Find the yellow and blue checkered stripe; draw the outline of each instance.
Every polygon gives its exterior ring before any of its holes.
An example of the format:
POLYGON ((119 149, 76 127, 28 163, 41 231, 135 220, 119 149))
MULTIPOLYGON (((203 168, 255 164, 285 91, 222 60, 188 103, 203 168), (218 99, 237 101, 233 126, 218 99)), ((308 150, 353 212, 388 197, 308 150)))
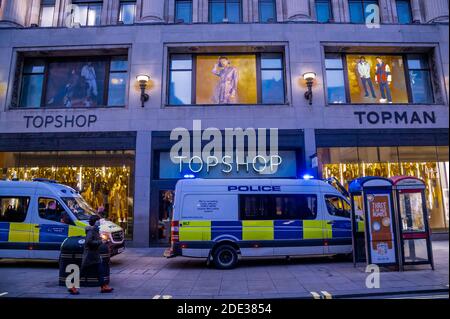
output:
POLYGON ((241 221, 180 221, 179 234, 180 241, 217 241, 223 239, 228 239, 236 241, 256 241, 279 240, 335 239, 344 238, 351 238, 351 225, 350 221, 334 221, 330 223, 326 220, 245 220, 241 221))
POLYGON ((59 245, 68 237, 75 236, 85 236, 85 227, 79 224, 75 226, 69 225, 43 224, 19 223, 0 222, 0 248, 23 248, 28 247, 31 243, 34 248, 39 248, 41 244, 46 245, 51 248, 59 249, 59 245))

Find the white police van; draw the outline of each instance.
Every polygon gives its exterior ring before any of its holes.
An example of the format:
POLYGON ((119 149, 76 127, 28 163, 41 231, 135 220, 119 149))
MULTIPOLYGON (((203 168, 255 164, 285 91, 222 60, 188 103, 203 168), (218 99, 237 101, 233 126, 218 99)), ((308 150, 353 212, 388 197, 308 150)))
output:
POLYGON ((171 247, 165 253, 166 257, 184 256, 208 258, 219 268, 231 268, 235 266, 239 256, 249 257, 350 254, 352 250, 351 209, 347 199, 331 185, 321 180, 237 179, 187 179, 178 181, 176 186, 173 213, 171 224, 171 247))
MULTIPOLYGON (((76 236, 85 236, 85 228, 88 224, 88 220, 95 212, 80 195, 77 191, 67 186, 45 179, 36 179, 32 181, 0 181, 0 258, 58 259, 61 244, 67 237, 76 236)), ((102 219, 100 223, 100 231, 103 238, 107 240, 112 255, 122 252, 124 248, 124 232, 121 227, 109 221, 102 219)))

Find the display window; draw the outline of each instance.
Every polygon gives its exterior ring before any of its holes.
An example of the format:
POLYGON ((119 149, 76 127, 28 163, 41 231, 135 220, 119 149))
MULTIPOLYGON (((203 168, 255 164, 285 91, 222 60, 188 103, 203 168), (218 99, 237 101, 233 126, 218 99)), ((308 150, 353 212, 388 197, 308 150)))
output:
MULTIPOLYGON (((429 214, 429 223, 431 228, 436 231, 443 230, 448 230, 449 217, 448 206, 449 157, 448 148, 443 146, 417 147, 403 147, 342 147, 318 148, 319 170, 323 178, 335 178, 348 189, 349 182, 359 177, 370 176, 390 177, 402 175, 416 177, 424 181, 426 185, 426 203, 429 214)), ((424 226, 424 222, 414 209, 421 199, 412 197, 413 194, 404 194, 411 197, 404 203, 410 203, 408 214, 413 223, 406 227, 411 227, 419 232, 424 226)))
POLYGON ((70 108, 115 106, 125 106, 126 89, 128 81, 128 61, 126 56, 108 56, 104 57, 89 57, 51 58, 47 59, 35 58, 25 58, 21 66, 20 81, 20 86, 16 88, 19 97, 18 101, 13 100, 12 106, 20 108, 70 108))
POLYGON ((131 240, 133 232, 133 209, 134 187, 134 151, 92 151, 88 152, 0 152, 0 179, 16 179, 28 181, 38 178, 47 178, 69 186, 79 191, 85 200, 94 211, 124 228, 126 238, 131 240))
POLYGON ((184 105, 222 105, 285 104, 285 98, 284 60, 282 53, 235 54, 230 52, 221 54, 171 54, 169 66, 168 104, 173 106, 184 105))
POLYGON ((427 104, 434 103, 434 97, 432 83, 432 74, 429 61, 429 57, 425 54, 382 54, 378 55, 370 54, 344 54, 328 53, 325 58, 328 104, 341 104, 345 103, 356 104, 427 104))

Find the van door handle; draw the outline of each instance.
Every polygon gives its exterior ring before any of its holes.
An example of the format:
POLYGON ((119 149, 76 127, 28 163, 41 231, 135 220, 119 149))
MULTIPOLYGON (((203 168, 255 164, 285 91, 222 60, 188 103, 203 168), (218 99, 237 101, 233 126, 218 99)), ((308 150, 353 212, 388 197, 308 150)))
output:
POLYGON ((37 228, 40 228, 40 225, 36 225, 33 227, 37 228))
POLYGON ((333 225, 334 223, 334 221, 328 221, 327 224, 329 225, 333 225))

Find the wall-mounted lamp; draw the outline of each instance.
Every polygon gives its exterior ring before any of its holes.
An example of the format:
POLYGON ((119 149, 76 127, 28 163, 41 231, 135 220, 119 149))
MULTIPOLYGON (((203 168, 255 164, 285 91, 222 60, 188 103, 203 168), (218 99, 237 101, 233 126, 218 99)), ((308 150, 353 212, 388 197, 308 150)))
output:
POLYGON ((309 102, 309 105, 312 105, 312 101, 313 95, 312 90, 312 86, 316 77, 316 73, 312 72, 308 72, 303 74, 303 77, 306 82, 306 83, 308 90, 309 91, 305 92, 305 100, 306 98, 309 102))
POLYGON ((136 78, 139 83, 140 88, 141 90, 141 94, 140 98, 141 102, 141 106, 144 107, 144 103, 148 101, 149 100, 149 96, 145 91, 147 84, 150 79, 151 78, 147 75, 143 74, 142 75, 138 75, 136 78))

